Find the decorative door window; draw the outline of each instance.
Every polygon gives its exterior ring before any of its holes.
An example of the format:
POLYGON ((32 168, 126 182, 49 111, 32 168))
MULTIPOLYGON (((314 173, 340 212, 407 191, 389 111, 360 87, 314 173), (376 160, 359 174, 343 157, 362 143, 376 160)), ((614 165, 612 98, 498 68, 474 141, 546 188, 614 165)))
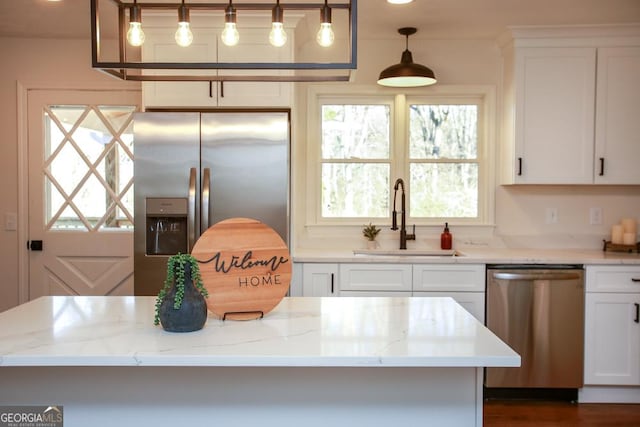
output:
POLYGON ((47 230, 104 231, 111 229, 133 229, 133 114, 136 110, 135 106, 65 105, 51 105, 44 108, 45 157, 43 167, 45 198, 45 226, 47 230))

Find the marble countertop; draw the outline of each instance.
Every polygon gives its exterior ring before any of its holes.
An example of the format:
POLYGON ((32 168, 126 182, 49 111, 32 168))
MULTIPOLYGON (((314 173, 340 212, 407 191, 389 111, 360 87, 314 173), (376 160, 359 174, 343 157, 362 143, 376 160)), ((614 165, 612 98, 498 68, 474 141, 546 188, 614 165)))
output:
POLYGON ((189 333, 170 333, 153 324, 154 297, 73 297, 56 296, 40 298, 0 313, 0 368, 4 366, 213 366, 354 367, 363 366, 408 367, 449 367, 520 366, 520 357, 451 298, 295 298, 286 298, 262 319, 250 321, 222 321, 210 316, 203 330, 189 333))
POLYGON ((293 255, 294 262, 377 263, 409 263, 414 264, 421 263, 442 264, 440 263, 461 264, 574 264, 597 265, 640 265, 640 253, 605 252, 601 250, 579 249, 530 249, 475 247, 461 247, 456 250, 462 256, 439 256, 411 255, 412 251, 410 250, 401 255, 363 255, 355 254, 353 250, 311 249, 297 249, 293 255))

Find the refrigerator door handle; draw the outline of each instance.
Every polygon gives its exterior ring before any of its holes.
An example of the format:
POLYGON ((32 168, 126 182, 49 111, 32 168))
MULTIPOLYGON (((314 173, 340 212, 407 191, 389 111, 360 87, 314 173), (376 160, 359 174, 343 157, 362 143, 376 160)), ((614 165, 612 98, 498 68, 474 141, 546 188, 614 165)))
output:
POLYGON ((195 222, 196 212, 196 168, 190 168, 189 182, 188 199, 188 249, 190 253, 196 240, 196 226, 195 222))
POLYGON ((210 207, 210 168, 204 168, 202 181, 203 185, 202 194, 202 202, 201 207, 202 211, 201 220, 201 227, 202 233, 208 229, 210 225, 210 217, 209 213, 210 207))

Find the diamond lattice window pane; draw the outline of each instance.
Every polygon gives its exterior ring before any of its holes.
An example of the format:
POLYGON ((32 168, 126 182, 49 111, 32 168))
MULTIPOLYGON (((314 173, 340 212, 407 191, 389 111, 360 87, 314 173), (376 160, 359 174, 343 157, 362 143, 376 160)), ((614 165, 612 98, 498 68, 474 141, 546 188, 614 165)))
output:
POLYGON ((109 130, 96 113, 92 109, 83 120, 81 124, 73 133, 72 137, 76 144, 89 159, 94 164, 103 152, 105 148, 112 140, 113 136, 109 130))
POLYGON ((107 206, 113 200, 107 195, 102 183, 98 180, 96 176, 92 174, 90 178, 86 181, 80 190, 72 200, 75 205, 82 213, 92 226, 95 226, 100 219, 104 216, 107 206))
POLYGON ((130 119, 132 115, 135 111, 135 107, 131 106, 99 106, 98 109, 104 116, 111 125, 116 132, 121 132, 123 127, 130 119))
POLYGON ((45 176, 45 190, 47 193, 47 203, 46 207, 47 217, 48 220, 52 218, 61 208, 65 201, 65 197, 60 193, 51 180, 48 176, 45 176))
POLYGON ((76 230, 86 230, 86 226, 84 224, 80 219, 75 211, 69 206, 67 206, 62 213, 56 220, 53 224, 49 225, 49 228, 61 230, 65 229, 76 230))
POLYGON ((75 148, 67 141, 63 147, 53 159, 50 164, 49 169, 50 176, 61 186, 66 195, 70 195, 72 193, 88 171, 88 167, 75 148))
POLYGON ((45 141, 45 158, 48 158, 51 154, 57 150, 60 145, 64 142, 65 138, 65 133, 61 131, 60 127, 55 122, 52 117, 49 113, 45 111, 44 118, 45 133, 47 137, 45 141))

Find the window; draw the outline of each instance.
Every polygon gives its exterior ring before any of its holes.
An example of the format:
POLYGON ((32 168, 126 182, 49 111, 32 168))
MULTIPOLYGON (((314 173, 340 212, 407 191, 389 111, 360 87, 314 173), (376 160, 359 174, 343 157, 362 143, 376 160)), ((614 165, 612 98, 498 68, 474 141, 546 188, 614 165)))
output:
POLYGON ((478 214, 478 182, 478 105, 409 104, 409 160, 410 218, 476 218, 478 214))
POLYGON ((486 151, 484 147, 485 94, 446 95, 441 93, 434 97, 397 95, 393 99, 388 96, 352 97, 334 97, 318 95, 320 146, 318 184, 319 221, 327 223, 361 223, 363 219, 389 218, 393 183, 398 176, 404 179, 407 189, 408 217, 416 223, 429 224, 446 220, 478 224, 485 223, 488 201, 486 186, 486 151))
POLYGON ((46 206, 46 229, 98 230, 111 229, 133 229, 133 141, 132 120, 136 107, 127 106, 53 105, 45 108, 44 116, 45 130, 45 154, 44 179, 46 206))
POLYGON ((322 134, 321 153, 322 160, 321 175, 322 188, 321 195, 322 217, 335 218, 387 217, 389 213, 390 151, 390 129, 391 109, 390 105, 363 104, 324 104, 321 109, 322 120, 321 129, 322 134))

